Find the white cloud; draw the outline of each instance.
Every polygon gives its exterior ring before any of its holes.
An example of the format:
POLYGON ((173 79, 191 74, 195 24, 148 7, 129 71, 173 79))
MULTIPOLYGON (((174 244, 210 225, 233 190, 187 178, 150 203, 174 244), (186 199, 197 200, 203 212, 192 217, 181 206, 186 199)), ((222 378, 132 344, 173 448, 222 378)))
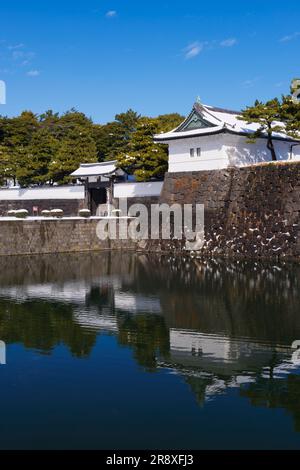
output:
POLYGON ((238 43, 236 38, 229 38, 220 42, 215 40, 209 41, 204 41, 202 42, 196 41, 190 44, 184 49, 183 48, 184 53, 184 57, 188 60, 194 58, 200 54, 204 49, 207 50, 212 50, 216 48, 221 47, 225 48, 226 47, 231 47, 238 43))
POLYGON ((26 75, 30 77, 35 77, 40 75, 40 71, 36 70, 31 70, 27 72, 26 75))
POLYGON ((9 51, 10 50, 13 50, 20 49, 24 47, 24 44, 22 43, 18 43, 20 44, 12 45, 8 46, 9 51))
POLYGON ((220 46, 223 47, 231 47, 237 44, 237 39, 235 38, 229 38, 227 39, 226 39, 220 42, 220 46))
POLYGON ((256 78, 245 80, 243 83, 243 87, 247 88, 251 88, 256 85, 256 84, 260 79, 260 77, 254 77, 256 78))
POLYGON ((23 50, 17 49, 13 49, 12 52, 12 58, 17 61, 21 60, 22 62, 26 61, 28 62, 32 60, 35 56, 35 53, 31 52, 27 52, 23 50))
POLYGON ((27 48, 26 44, 22 43, 9 43, 5 40, 0 40, 1 54, 1 58, 6 66, 6 73, 15 73, 18 69, 22 67, 26 67, 27 68, 22 72, 29 76, 36 76, 40 74, 38 70, 33 67, 37 67, 33 63, 33 59, 35 58, 36 54, 27 48))
POLYGON ((197 56, 202 52, 204 45, 203 43, 195 42, 186 47, 184 50, 185 54, 185 59, 189 60, 197 56))
POLYGON ((105 15, 107 18, 111 18, 116 17, 117 13, 115 10, 111 10, 107 11, 105 15))
POLYGON ((300 32, 296 32, 294 33, 293 33, 289 35, 283 37, 278 41, 283 43, 285 42, 288 42, 298 38, 299 36, 300 38, 300 32))

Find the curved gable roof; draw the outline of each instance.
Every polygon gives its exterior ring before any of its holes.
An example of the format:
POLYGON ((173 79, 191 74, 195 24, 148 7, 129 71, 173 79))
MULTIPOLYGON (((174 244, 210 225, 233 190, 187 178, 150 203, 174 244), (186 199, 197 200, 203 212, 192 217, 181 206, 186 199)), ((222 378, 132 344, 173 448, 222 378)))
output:
MULTIPOLYGON (((191 137, 196 137, 212 135, 222 133, 229 133, 244 136, 248 136, 259 130, 259 125, 255 123, 249 124, 245 121, 238 119, 241 114, 241 112, 201 104, 197 101, 193 106, 191 113, 188 116, 178 127, 171 131, 166 133, 156 134, 153 139, 157 142, 166 142, 170 140, 181 139, 191 137), (195 123, 195 126, 191 125, 191 121, 195 123)), ((281 133, 273 133, 273 139, 293 142, 299 142, 299 140, 291 138, 283 132, 281 133)), ((262 135, 261 138, 266 138, 266 135, 262 135)))

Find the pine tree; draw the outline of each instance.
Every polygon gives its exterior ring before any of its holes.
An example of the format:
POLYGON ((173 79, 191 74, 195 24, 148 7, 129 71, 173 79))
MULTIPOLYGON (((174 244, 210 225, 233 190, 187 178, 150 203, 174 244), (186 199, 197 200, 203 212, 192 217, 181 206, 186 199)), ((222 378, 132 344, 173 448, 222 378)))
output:
POLYGON ((124 139, 125 140, 129 140, 130 137, 132 133, 136 130, 138 123, 141 118, 141 115, 140 115, 136 112, 130 108, 127 112, 118 114, 115 116, 115 120, 121 127, 124 139))
POLYGON ((20 116, 12 118, 5 118, 1 120, 1 132, 2 136, 3 144, 15 149, 19 147, 26 147, 30 142, 32 138, 33 133, 38 129, 39 125, 38 121, 37 116, 30 111, 23 111, 20 116))
POLYGON ((98 157, 99 161, 110 160, 117 158, 118 154, 126 149, 126 147, 133 133, 136 129, 141 116, 131 109, 126 112, 115 115, 115 121, 102 125, 93 125, 93 134, 97 147, 98 157))
POLYGON ((286 131, 289 136, 296 139, 300 139, 300 103, 293 100, 291 96, 284 96, 282 99, 282 103, 280 111, 281 116, 281 120, 285 123, 286 127, 286 131))
POLYGON ((249 136, 248 141, 251 142, 255 142, 258 137, 267 136, 267 147, 270 151, 273 162, 277 160, 273 139, 273 133, 284 132, 284 126, 279 122, 281 117, 281 106, 278 98, 273 99, 264 103, 257 100, 253 107, 248 107, 242 111, 241 115, 238 119, 246 121, 248 124, 255 123, 259 125, 258 130, 249 136))
POLYGON ((69 174, 83 162, 91 162, 109 160, 117 158, 141 180, 156 178, 162 178, 167 168, 167 147, 153 143, 153 134, 168 131, 177 126, 184 118, 175 113, 154 118, 143 118, 136 112, 131 109, 123 113, 116 114, 114 121, 104 125, 94 124, 90 118, 74 109, 60 115, 50 110, 38 116, 30 111, 25 111, 15 118, 0 117, 0 180, 4 182, 9 179, 18 180, 22 186, 57 182, 61 183, 70 181, 69 174), (136 162, 126 160, 128 155, 136 162))
POLYGON ((167 170, 168 162, 168 151, 166 145, 156 144, 153 141, 153 137, 157 130, 157 124, 154 119, 148 118, 143 118, 140 122, 136 131, 134 132, 125 152, 120 153, 118 159, 119 165, 130 174, 132 174, 136 177, 137 181, 147 181, 153 179, 153 178, 162 179, 167 170))
POLYGON ((59 144, 58 140, 53 137, 47 130, 43 128, 34 133, 30 145, 23 149, 20 159, 22 164, 18 165, 17 172, 16 171, 17 178, 21 186, 27 186, 31 184, 36 184, 40 185, 49 182, 51 176, 49 173, 49 165, 54 158, 58 150, 59 144))
POLYGON ((1 118, 0 123, 0 144, 2 148, 0 158, 0 179, 5 181, 12 179, 15 185, 16 183, 18 169, 23 168, 24 162, 23 156, 26 148, 27 148, 31 141, 33 133, 37 131, 38 127, 38 121, 36 115, 29 111, 23 111, 20 116, 12 118, 1 118))
POLYGON ((7 185, 10 180, 12 180, 14 185, 16 184, 17 172, 19 156, 11 147, 0 144, 0 185, 7 185))
POLYGON ((162 132, 168 132, 176 128, 177 127, 184 121, 185 117, 177 113, 171 113, 169 114, 159 115, 158 117, 154 118, 155 120, 156 125, 157 129, 157 133, 162 132))
POLYGON ((96 145, 93 138, 90 133, 85 127, 79 126, 74 126, 62 140, 58 149, 57 153, 49 166, 49 175, 52 180, 61 184, 68 182, 73 179, 69 176, 75 169, 79 167, 80 163, 97 162, 97 154, 96 145))

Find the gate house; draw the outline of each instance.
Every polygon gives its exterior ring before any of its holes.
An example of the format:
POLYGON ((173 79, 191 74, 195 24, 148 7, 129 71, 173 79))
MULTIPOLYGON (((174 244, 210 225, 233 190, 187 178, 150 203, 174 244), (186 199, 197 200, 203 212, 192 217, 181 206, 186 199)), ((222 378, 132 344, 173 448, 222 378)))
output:
POLYGON ((92 215, 103 215, 103 211, 100 211, 99 206, 104 204, 108 205, 112 203, 113 191, 113 186, 115 182, 122 182, 126 180, 127 176, 125 172, 119 168, 117 168, 117 162, 115 159, 114 161, 110 161, 98 163, 87 163, 81 164, 79 168, 72 173, 71 176, 76 178, 85 184, 85 197, 87 206, 90 210, 92 215))

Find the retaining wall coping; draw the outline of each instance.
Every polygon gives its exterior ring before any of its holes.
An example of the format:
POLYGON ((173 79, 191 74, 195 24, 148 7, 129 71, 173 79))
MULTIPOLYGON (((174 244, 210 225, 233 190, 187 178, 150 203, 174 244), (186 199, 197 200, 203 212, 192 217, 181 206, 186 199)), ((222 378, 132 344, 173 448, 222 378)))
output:
POLYGON ((114 216, 101 216, 81 217, 77 216, 69 217, 44 217, 40 216, 32 217, 34 216, 29 216, 25 218, 9 217, 3 216, 5 217, 0 217, 0 223, 5 221, 5 222, 9 221, 10 222, 26 222, 31 221, 29 222, 42 221, 46 222, 51 221, 59 221, 59 222, 76 220, 79 221, 107 220, 111 220, 111 219, 115 220, 126 219, 135 219, 135 217, 125 216, 116 217, 114 216))

